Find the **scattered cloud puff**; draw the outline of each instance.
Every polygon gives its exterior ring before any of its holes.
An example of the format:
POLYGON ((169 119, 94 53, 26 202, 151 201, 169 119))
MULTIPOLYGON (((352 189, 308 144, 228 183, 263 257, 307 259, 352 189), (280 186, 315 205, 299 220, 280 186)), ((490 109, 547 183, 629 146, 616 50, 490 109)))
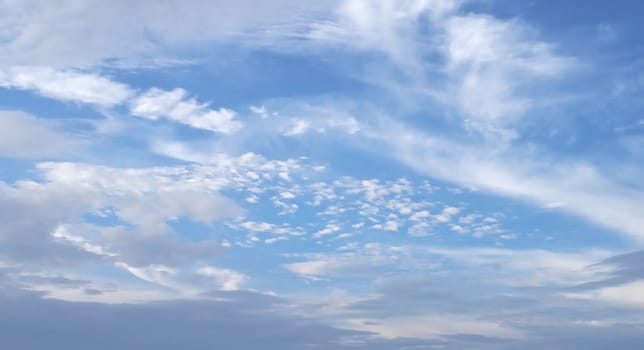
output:
MULTIPOLYGON (((362 180, 351 177, 327 179, 328 174, 319 171, 315 178, 309 178, 310 170, 317 166, 306 162, 299 162, 296 171, 291 171, 288 180, 281 178, 268 178, 258 172, 253 181, 237 187, 243 197, 253 196, 253 203, 271 203, 273 208, 262 206, 262 212, 249 211, 243 220, 234 220, 227 223, 230 228, 249 233, 246 237, 228 237, 241 246, 254 246, 260 242, 255 235, 283 235, 298 236, 302 240, 311 237, 326 241, 330 241, 342 237, 362 237, 378 231, 392 232, 402 234, 406 232, 412 237, 424 237, 434 233, 440 236, 451 236, 453 231, 459 234, 477 238, 497 239, 501 236, 512 237, 516 234, 503 228, 495 213, 484 215, 478 212, 468 212, 463 209, 438 203, 439 196, 443 201, 445 195, 454 196, 447 191, 427 190, 426 183, 415 183, 406 178, 384 181, 374 179, 362 180), (254 220, 255 214, 259 217, 272 212, 275 221, 270 222, 254 220), (305 221, 297 226, 288 223, 295 218, 305 221), (297 195, 283 197, 286 187, 291 189, 288 193, 297 195), (436 195, 436 201, 431 200, 436 195)), ((271 245, 277 241, 270 240, 271 245)))

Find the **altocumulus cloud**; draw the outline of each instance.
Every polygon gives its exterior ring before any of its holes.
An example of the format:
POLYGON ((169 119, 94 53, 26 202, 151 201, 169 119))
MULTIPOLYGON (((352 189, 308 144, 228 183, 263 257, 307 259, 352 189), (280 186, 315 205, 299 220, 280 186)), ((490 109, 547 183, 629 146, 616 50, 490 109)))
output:
POLYGON ((641 61, 640 10, 630 4, 568 3, 555 8, 545 0, 508 5, 505 1, 442 0, 220 1, 8 1, 0 2, 0 344, 0 348, 17 349, 308 349, 638 349, 644 340, 642 251, 644 190, 641 61))

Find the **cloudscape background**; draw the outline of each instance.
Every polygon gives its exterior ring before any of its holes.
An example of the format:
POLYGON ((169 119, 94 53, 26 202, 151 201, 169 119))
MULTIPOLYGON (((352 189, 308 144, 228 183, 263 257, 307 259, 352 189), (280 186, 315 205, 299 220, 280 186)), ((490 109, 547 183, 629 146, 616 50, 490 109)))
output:
POLYGON ((639 349, 644 342, 644 45, 640 1, 381 0, 311 1, 200 1, 1 0, 0 13, 0 348, 14 349, 639 349))

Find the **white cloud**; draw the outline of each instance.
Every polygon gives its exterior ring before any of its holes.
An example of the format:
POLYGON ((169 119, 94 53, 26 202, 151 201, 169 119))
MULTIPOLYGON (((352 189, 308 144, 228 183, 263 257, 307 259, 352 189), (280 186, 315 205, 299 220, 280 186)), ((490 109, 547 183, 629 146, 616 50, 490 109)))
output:
POLYGON ((325 228, 318 231, 313 235, 316 237, 320 237, 332 234, 339 231, 341 227, 336 224, 328 224, 325 228))
POLYGON ((431 216, 428 210, 422 210, 414 213, 410 218, 411 221, 420 221, 423 219, 428 218, 431 216))
POLYGON ((388 231, 398 231, 398 224, 396 221, 390 220, 391 221, 387 221, 382 227, 383 230, 388 231))
POLYGON ((331 273, 333 269, 337 268, 337 264, 330 261, 305 261, 307 262, 292 263, 285 266, 288 270, 294 273, 305 277, 314 276, 323 276, 327 275, 331 273))
POLYGON ((247 278, 245 275, 233 270, 214 267, 212 266, 206 266, 208 267, 203 267, 198 270, 196 274, 209 278, 207 279, 212 279, 213 282, 223 290, 229 291, 234 290, 238 290, 240 286, 247 278))
POLYGON ((408 229, 408 234, 415 237, 423 237, 431 235, 431 225, 425 222, 421 222, 413 225, 408 229))
POLYGON ((293 193, 288 191, 285 191, 280 193, 280 196, 285 199, 292 199, 296 197, 297 196, 293 193))
POLYGON ((563 73, 570 72, 576 65, 574 59, 558 53, 556 45, 540 39, 538 31, 529 24, 515 19, 507 20, 472 12, 464 15, 460 9, 464 1, 373 1, 355 0, 342 3, 333 21, 314 24, 309 36, 318 45, 336 45, 347 47, 354 52, 374 52, 382 54, 369 57, 368 63, 346 73, 399 94, 403 106, 411 102, 424 108, 441 106, 444 116, 457 116, 464 127, 495 140, 512 140, 519 136, 516 126, 531 109, 559 103, 563 100, 562 95, 553 96, 543 87, 551 81, 561 78, 563 73), (355 69, 365 69, 357 74, 355 69))
POLYGON ((454 207, 447 207, 442 210, 442 214, 446 215, 450 215, 450 216, 458 214, 460 212, 460 208, 454 207))
POLYGON ((212 110, 208 108, 208 104, 200 103, 193 98, 189 98, 186 91, 178 88, 170 91, 166 91, 155 88, 149 90, 145 93, 132 100, 130 107, 130 112, 136 116, 153 120, 163 118, 196 128, 201 129, 224 133, 230 133, 238 130, 242 127, 242 123, 235 119, 235 112, 227 109, 212 110))
POLYGON ((264 243, 270 245, 283 240, 288 240, 288 238, 283 236, 279 237, 277 237, 266 239, 264 241, 264 243))
POLYGON ((81 236, 70 233, 66 225, 60 225, 51 232, 51 236, 56 239, 73 244, 81 249, 93 254, 98 255, 110 256, 112 257, 119 255, 105 250, 101 245, 96 244, 88 243, 86 239, 81 236))
POLYGON ((295 136, 300 135, 305 133, 309 127, 309 123, 307 121, 300 119, 296 119, 298 120, 293 120, 286 130, 282 133, 287 136, 295 136))
POLYGON ((136 277, 142 280, 149 282, 158 284, 164 286, 170 286, 174 283, 171 282, 173 276, 177 273, 176 269, 167 266, 161 265, 151 265, 144 267, 134 267, 122 262, 119 262, 114 265, 127 271, 136 277))
POLYGON ((442 223, 446 223, 451 221, 453 216, 459 213, 461 209, 454 207, 447 207, 442 210, 440 214, 434 215, 434 219, 442 223))
POLYGON ((382 266, 384 259, 377 257, 360 259, 340 256, 324 256, 322 260, 312 260, 301 262, 292 263, 284 265, 287 270, 301 277, 313 279, 344 277, 348 276, 357 277, 363 277, 366 275, 374 273, 379 266, 382 266))
POLYGON ((270 127, 277 127, 278 131, 285 136, 296 137, 310 133, 325 134, 335 132, 339 132, 348 135, 354 135, 360 132, 362 128, 361 123, 352 115, 332 107, 321 105, 314 105, 306 103, 294 103, 288 105, 286 110, 281 111, 279 114, 281 118, 272 118, 270 127))
POLYGON ((47 67, 16 66, 6 69, 0 76, 0 86, 10 87, 25 90, 33 90, 44 96, 65 101, 93 104, 103 107, 109 107, 123 103, 135 93, 126 85, 111 80, 103 76, 93 73, 71 70, 58 70, 47 67))
MULTIPOLYGON (((288 224, 277 224, 259 221, 235 221, 237 222, 227 223, 228 226, 236 230, 247 231, 252 239, 254 234, 261 233, 267 233, 277 235, 284 235, 299 236, 303 234, 301 226, 294 227, 288 224)), ((281 239, 286 239, 286 237, 282 237, 281 239)), ((257 241, 254 238, 253 241, 257 241)), ((274 241, 269 243, 274 243, 274 241)), ((268 240, 274 239, 272 238, 268 240)))
POLYGON ((243 228, 250 231, 257 232, 268 232, 272 230, 276 227, 276 225, 269 223, 263 222, 259 222, 248 221, 244 222, 240 222, 239 227, 243 228))

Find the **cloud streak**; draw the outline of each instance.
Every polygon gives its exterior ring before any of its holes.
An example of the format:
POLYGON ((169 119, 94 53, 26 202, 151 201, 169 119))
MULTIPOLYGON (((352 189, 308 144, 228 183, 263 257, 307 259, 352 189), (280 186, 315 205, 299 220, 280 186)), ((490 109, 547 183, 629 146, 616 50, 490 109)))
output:
POLYGON ((176 89, 169 91, 165 91, 158 89, 152 89, 136 98, 131 102, 130 109, 131 114, 135 116, 154 120, 163 118, 196 128, 217 132, 226 133, 234 132, 242 127, 242 123, 234 119, 235 115, 233 111, 226 109, 213 110, 208 108, 208 104, 200 104, 195 99, 186 97, 186 91, 182 89, 176 89))

